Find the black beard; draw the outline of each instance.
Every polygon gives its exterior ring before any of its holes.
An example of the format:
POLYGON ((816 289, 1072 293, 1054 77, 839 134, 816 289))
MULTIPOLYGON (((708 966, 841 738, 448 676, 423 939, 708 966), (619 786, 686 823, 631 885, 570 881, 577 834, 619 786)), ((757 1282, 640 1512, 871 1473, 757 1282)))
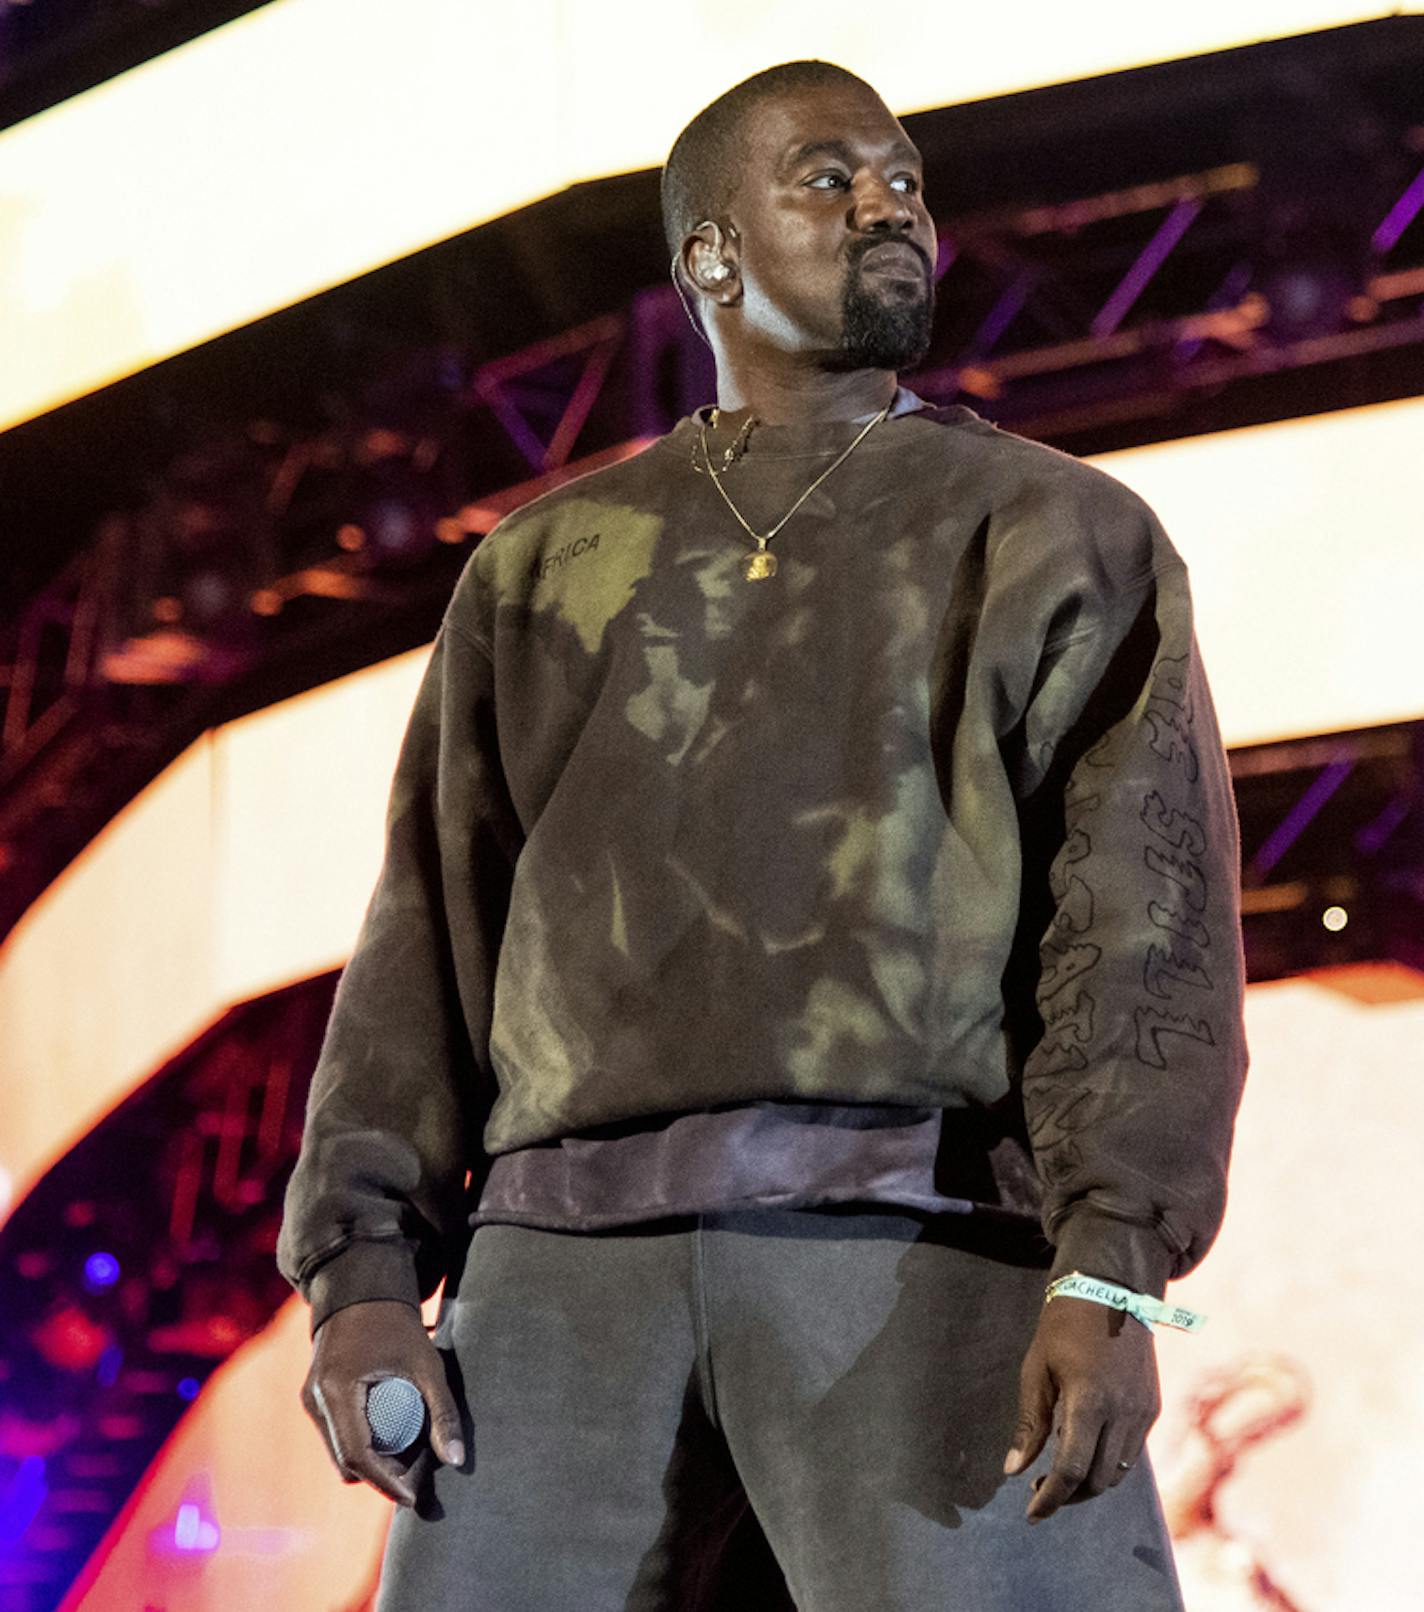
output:
POLYGON ((924 294, 912 300, 897 294, 875 295, 867 290, 860 273, 862 254, 849 263, 842 302, 841 356, 847 369, 871 368, 896 371, 913 367, 925 357, 930 347, 935 301, 934 281, 927 275, 924 294))

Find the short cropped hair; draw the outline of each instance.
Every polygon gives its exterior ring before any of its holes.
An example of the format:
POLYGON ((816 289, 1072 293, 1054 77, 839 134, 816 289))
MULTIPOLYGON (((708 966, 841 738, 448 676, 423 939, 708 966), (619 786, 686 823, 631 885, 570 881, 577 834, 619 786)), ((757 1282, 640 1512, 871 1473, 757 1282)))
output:
POLYGON ((876 93, 863 79, 841 67, 819 60, 801 60, 768 68, 738 83, 704 108, 678 135, 661 172, 662 215, 669 253, 676 258, 685 239, 701 222, 723 213, 734 195, 740 178, 738 159, 748 115, 766 101, 788 91, 824 85, 852 83, 876 93))

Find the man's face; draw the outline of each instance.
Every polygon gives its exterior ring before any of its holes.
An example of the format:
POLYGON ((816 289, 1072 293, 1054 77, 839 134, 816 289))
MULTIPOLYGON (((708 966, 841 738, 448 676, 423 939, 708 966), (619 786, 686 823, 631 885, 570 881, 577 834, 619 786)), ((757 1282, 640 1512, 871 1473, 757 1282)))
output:
POLYGON ((934 305, 935 228, 923 201, 921 159, 898 122, 872 93, 853 85, 797 90, 773 99, 751 119, 741 180, 728 212, 738 231, 743 323, 750 341, 794 352, 824 354, 827 367, 901 369, 919 361, 928 349, 934 305))

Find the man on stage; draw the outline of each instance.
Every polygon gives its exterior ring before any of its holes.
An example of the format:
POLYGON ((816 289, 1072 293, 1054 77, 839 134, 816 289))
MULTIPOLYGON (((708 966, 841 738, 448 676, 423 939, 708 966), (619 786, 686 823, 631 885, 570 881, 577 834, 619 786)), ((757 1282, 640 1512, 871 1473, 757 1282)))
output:
POLYGON ((727 1540, 754 1522, 802 1612, 1162 1612, 1182 1606, 1144 1442, 1159 1406, 1152 1326, 1196 1322, 1158 1302, 1216 1236, 1245 1061, 1236 814, 1179 556, 1143 501, 1102 472, 899 385, 931 341, 936 243, 916 147, 868 84, 829 64, 803 61, 762 72, 719 97, 682 132, 662 174, 672 274, 717 357, 717 398, 632 459, 562 486, 507 517, 472 554, 446 611, 403 743, 390 800, 385 863, 327 1027, 278 1251, 282 1270, 312 1304, 315 1347, 304 1399, 342 1472, 400 1501, 383 1568, 381 1611, 694 1612, 714 1604, 727 1540), (411 1378, 430 1408, 430 1448, 413 1467, 373 1451, 363 1403, 372 1381, 411 1378), (417 1306, 448 1279, 433 1341, 417 1306))

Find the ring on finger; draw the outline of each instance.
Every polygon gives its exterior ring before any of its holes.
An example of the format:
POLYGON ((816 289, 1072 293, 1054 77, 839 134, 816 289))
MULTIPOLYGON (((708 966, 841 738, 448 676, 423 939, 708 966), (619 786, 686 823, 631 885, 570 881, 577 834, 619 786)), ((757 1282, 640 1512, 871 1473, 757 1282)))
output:
POLYGON ((1118 1471, 1125 1472, 1131 1470, 1133 1463, 1119 1460, 1117 1464, 1118 1471))

